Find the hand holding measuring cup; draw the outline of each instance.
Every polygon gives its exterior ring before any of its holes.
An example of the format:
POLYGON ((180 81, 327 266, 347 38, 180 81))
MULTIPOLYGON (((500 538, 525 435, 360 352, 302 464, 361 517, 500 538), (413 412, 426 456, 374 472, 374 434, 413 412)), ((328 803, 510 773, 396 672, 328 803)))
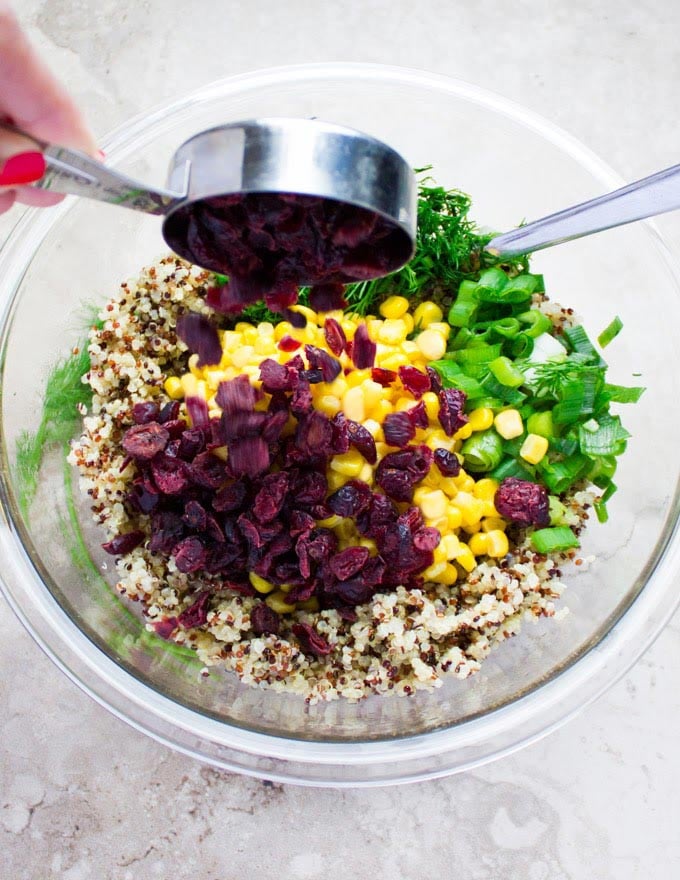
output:
MULTIPOLYGON (((59 142, 94 155, 98 153, 96 145, 73 101, 43 63, 28 40, 14 14, 7 4, 0 0, 0 116, 37 138, 59 142)), ((54 204, 63 197, 58 194, 32 188, 28 185, 42 178, 45 166, 41 152, 26 139, 0 129, 0 214, 10 209, 15 201, 31 205, 46 206, 54 204)))

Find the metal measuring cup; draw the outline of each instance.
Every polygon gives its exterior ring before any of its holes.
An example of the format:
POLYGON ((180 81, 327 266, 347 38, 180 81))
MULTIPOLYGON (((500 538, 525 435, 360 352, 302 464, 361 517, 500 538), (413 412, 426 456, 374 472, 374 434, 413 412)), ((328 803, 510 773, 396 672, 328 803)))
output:
MULTIPOLYGON (((29 139, 43 154, 47 170, 35 187, 59 193, 80 196, 163 217, 162 235, 173 251, 191 262, 198 262, 187 240, 187 220, 196 212, 225 196, 267 193, 318 197, 373 212, 392 229, 379 276, 397 270, 411 258, 415 248, 417 185, 413 171, 401 155, 381 141, 352 129, 314 119, 268 118, 225 124, 196 134, 181 145, 172 157, 167 178, 167 189, 154 189, 126 176, 83 153, 40 140, 3 121, 0 127, 29 139)), ((206 264, 205 256, 199 263, 206 269, 224 272, 224 263, 206 264)), ((300 278, 300 283, 314 284, 315 278, 300 278)), ((342 281, 356 280, 349 277, 335 279, 342 281)))

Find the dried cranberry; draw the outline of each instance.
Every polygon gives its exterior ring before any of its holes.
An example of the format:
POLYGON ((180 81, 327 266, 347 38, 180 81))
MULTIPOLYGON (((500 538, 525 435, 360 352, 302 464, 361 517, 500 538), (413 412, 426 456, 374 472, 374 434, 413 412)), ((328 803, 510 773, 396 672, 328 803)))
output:
POLYGON ((331 653, 332 648, 323 636, 321 636, 311 625, 304 623, 295 623, 291 628, 293 633, 297 638, 304 653, 325 656, 331 653))
POLYGON ((218 333, 216 327, 206 316, 195 313, 190 313, 181 316, 177 321, 176 328, 177 335, 186 345, 191 352, 198 354, 198 366, 202 367, 208 365, 219 364, 222 357, 222 350, 218 333))
POLYGON ((343 454, 348 451, 350 446, 349 423, 343 412, 339 412, 331 419, 332 428, 333 432, 330 452, 334 455, 343 454))
POLYGON ((178 495, 185 491, 189 484, 189 477, 187 471, 187 465, 179 459, 174 459, 159 452, 151 462, 151 471, 155 485, 164 495, 178 495))
POLYGON ((235 478, 242 476, 256 477, 266 472, 270 465, 270 458, 268 445, 262 437, 248 437, 231 442, 229 449, 229 470, 235 478))
POLYGON ((372 380, 378 383, 384 387, 390 386, 397 378, 397 373, 394 371, 378 367, 374 367, 371 374, 372 380))
POLYGON ((389 413, 385 418, 383 426, 385 441, 388 445, 403 448, 415 437, 415 428, 409 416, 406 412, 389 413))
POLYGON ((189 476, 194 483, 200 486, 210 489, 217 489, 226 481, 226 471, 224 462, 220 458, 207 451, 199 454, 188 467, 189 476))
POLYGON ((213 508, 219 512, 229 512, 239 510, 243 505, 247 495, 248 490, 246 484, 239 480, 220 488, 214 497, 212 503, 213 508))
POLYGON ((419 550, 432 551, 437 547, 440 542, 441 538, 440 532, 436 528, 428 527, 423 527, 414 533, 413 538, 414 546, 419 550))
POLYGON ((122 446, 126 453, 138 460, 150 460, 165 448, 170 437, 169 431, 156 422, 134 425, 126 431, 122 440, 122 446))
POLYGON ((325 475, 313 470, 306 471, 295 471, 291 477, 290 488, 290 494, 293 502, 297 505, 311 507, 321 502, 325 499, 328 489, 327 479, 325 475))
POLYGON ((351 420, 346 420, 347 432, 349 443, 355 447, 366 460, 369 464, 375 464, 377 460, 377 451, 375 441, 373 437, 366 427, 358 423, 351 420))
POLYGON ((411 501, 415 484, 424 478, 427 474, 432 461, 432 451, 426 446, 412 446, 398 452, 388 454, 380 461, 376 473, 376 481, 390 497, 397 501, 411 501))
POLYGON ((309 532, 315 527, 315 519, 309 514, 300 510, 293 510, 290 515, 290 522, 289 526, 291 536, 296 537, 304 533, 309 532))
POLYGON ((525 526, 532 525, 543 527, 549 525, 549 501, 546 489, 541 485, 519 479, 508 477, 502 481, 495 495, 494 504, 499 513, 506 518, 525 526))
POLYGON ((270 358, 262 361, 260 365, 260 377, 263 389, 269 393, 280 391, 292 390, 297 382, 297 373, 285 365, 278 362, 270 358))
POLYGON ((319 384, 323 381, 323 373, 321 369, 306 369, 299 372, 299 378, 307 382, 311 385, 315 384, 319 384))
POLYGON ((332 512, 339 516, 349 518, 355 518, 370 507, 372 495, 369 487, 363 482, 352 480, 345 484, 328 498, 327 503, 332 512))
POLYGON ((364 566, 368 560, 369 556, 369 552, 367 548, 359 546, 354 546, 347 548, 336 555, 330 560, 328 564, 333 574, 338 580, 343 581, 348 580, 358 573, 364 566))
POLYGON ((285 471, 273 474, 269 474, 263 477, 260 485, 260 489, 255 498, 253 508, 253 513, 258 520, 263 523, 271 522, 281 511, 289 486, 289 475, 285 471))
POLYGON ((318 312, 324 312, 344 309, 347 304, 343 294, 345 289, 342 284, 337 283, 315 284, 310 291, 309 301, 311 308, 318 312))
POLYGON ((322 373, 323 381, 330 384, 340 373, 342 368, 340 363, 326 352, 314 346, 306 345, 305 350, 309 364, 312 369, 320 369, 322 373))
POLYGON ((223 543, 225 540, 225 536, 220 526, 215 517, 208 513, 206 519, 205 532, 206 536, 216 543, 223 543))
POLYGON ((289 335, 285 335, 278 341, 278 347, 281 351, 288 352, 294 351, 301 347, 302 343, 289 335))
POLYGON ((321 563, 326 561, 337 550, 337 538, 332 530, 324 528, 316 528, 306 537, 306 547, 309 557, 315 561, 321 563))
POLYGON ((442 448, 437 448, 434 452, 434 461, 443 476, 458 476, 461 468, 460 462, 457 455, 454 453, 442 448))
POLYGON ((370 340, 367 328, 365 324, 361 324, 357 329, 354 336, 352 348, 352 361, 357 369, 366 369, 373 368, 377 349, 376 343, 370 340))
POLYGON ((362 576, 344 581, 336 582, 330 589, 331 594, 337 596, 345 603, 352 606, 364 604, 370 600, 376 590, 373 585, 369 584, 368 584, 362 576))
POLYGON ((425 373, 413 366, 406 365, 399 367, 398 371, 399 377, 405 389, 412 393, 418 400, 425 393, 431 389, 431 381, 429 375, 425 373))
POLYGON ((216 395, 216 402, 224 414, 230 416, 242 411, 252 411, 258 399, 258 394, 256 390, 250 383, 248 376, 241 375, 231 380, 219 383, 216 395))
POLYGON ((313 410, 298 421, 295 437, 295 443, 298 449, 310 457, 323 456, 329 456, 331 451, 333 436, 333 429, 329 420, 324 414, 316 410, 313 410))
POLYGON ((247 514, 241 514, 238 518, 238 526, 249 548, 261 549, 265 543, 259 525, 252 521, 247 514))
POLYGON ((147 514, 156 508, 160 500, 161 496, 156 487, 145 480, 140 481, 135 481, 127 497, 127 499, 131 506, 141 512, 147 514))
POLYGON ((155 633, 162 639, 169 640, 176 629, 178 624, 178 619, 173 616, 152 621, 151 625, 155 633))
POLYGON ((158 422, 161 424, 168 422, 177 420, 180 412, 180 401, 168 401, 161 409, 158 418, 158 422))
POLYGON ((151 520, 151 536, 149 544, 149 550, 154 553, 170 553, 184 533, 184 524, 179 514, 166 510, 154 511, 151 520))
POLYGON ((124 555, 130 552, 142 543, 145 539, 145 534, 139 530, 135 530, 124 534, 119 534, 111 540, 103 544, 102 547, 106 552, 112 555, 124 555))
POLYGON ((306 317, 302 313, 288 309, 287 309, 282 312, 284 318, 296 329, 303 329, 306 327, 307 321, 306 317))
POLYGON ((206 529, 207 515, 205 509, 197 500, 189 500, 185 506, 182 518, 183 522, 191 529, 197 531, 202 531, 206 529))
POLYGON ((411 423, 417 428, 427 429, 429 426, 429 422, 424 402, 421 401, 406 411, 411 423))
POLYGON ((250 614, 251 627, 256 635, 278 635, 280 631, 280 620, 279 615, 262 601, 255 605, 250 614))
POLYGON ((190 536, 179 542, 173 549, 172 553, 178 570, 184 573, 191 573, 199 570, 203 568, 207 559, 207 553, 204 545, 198 537, 190 536))
POLYGON ((177 619, 179 624, 186 629, 203 626, 207 622, 208 610, 210 595, 208 591, 201 592, 196 600, 179 615, 177 619))
POLYGON ((433 367, 427 366, 426 370, 431 382, 431 389, 434 393, 439 394, 443 387, 441 382, 441 378, 439 374, 433 367))
POLYGON ((335 355, 339 357, 345 348, 346 342, 346 337, 344 331, 338 321, 333 318, 326 318, 324 325, 324 334, 326 343, 328 347, 335 355))
POLYGON ((464 414, 464 410, 466 399, 466 395, 463 391, 453 388, 447 388, 441 390, 438 395, 439 399, 439 420, 442 427, 447 435, 451 436, 457 432, 462 426, 468 422, 468 417, 464 414))
POLYGON ((140 425, 147 424, 151 422, 158 422, 160 411, 158 404, 156 402, 146 401, 134 404, 132 411, 132 417, 135 424, 140 425))
POLYGON ((196 457, 205 448, 205 433, 203 429, 199 428, 193 428, 184 431, 179 439, 179 444, 178 453, 181 458, 188 461, 196 457))
POLYGON ((301 379, 294 391, 290 400, 290 408, 294 415, 299 417, 305 414, 311 410, 313 400, 309 383, 305 380, 301 379))

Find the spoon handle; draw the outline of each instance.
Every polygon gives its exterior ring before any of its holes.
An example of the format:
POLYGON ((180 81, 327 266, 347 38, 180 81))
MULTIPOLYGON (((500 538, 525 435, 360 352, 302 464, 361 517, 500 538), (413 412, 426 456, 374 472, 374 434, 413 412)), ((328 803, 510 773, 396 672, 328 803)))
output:
POLYGON ((184 198, 184 194, 151 188, 111 169, 84 153, 43 141, 7 122, 0 120, 0 128, 27 139, 41 150, 45 161, 46 172, 34 187, 62 194, 70 194, 121 206, 151 214, 162 215, 184 198))
POLYGON ((489 242, 485 249, 497 256, 514 256, 546 248, 554 245, 648 217, 654 216, 680 208, 680 165, 675 165, 609 193, 563 210, 496 237, 489 242))

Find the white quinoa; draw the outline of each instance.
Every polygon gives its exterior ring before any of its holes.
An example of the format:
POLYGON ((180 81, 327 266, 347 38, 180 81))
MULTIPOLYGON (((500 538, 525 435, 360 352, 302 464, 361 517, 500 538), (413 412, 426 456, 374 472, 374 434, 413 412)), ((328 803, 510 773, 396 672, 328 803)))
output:
MULTIPOLYGON (((556 554, 552 559, 535 553, 524 542, 496 565, 483 562, 454 587, 429 584, 422 589, 397 588, 396 592, 375 595, 371 602, 356 609, 357 621, 345 622, 336 611, 296 612, 284 618, 281 636, 255 636, 250 626, 250 613, 257 600, 220 589, 219 575, 180 573, 171 559, 150 553, 143 545, 116 561, 118 593, 143 609, 149 631, 162 631, 176 642, 195 650, 205 667, 221 667, 237 674, 245 684, 297 693, 310 702, 343 698, 358 700, 370 694, 407 694, 440 687, 446 674, 462 679, 476 672, 493 647, 518 632, 523 618, 556 617, 556 604, 564 587, 557 578, 558 568, 575 554, 556 554), (162 626, 192 604, 198 592, 207 588, 212 591, 207 623, 199 629, 162 626), (333 648, 327 657, 305 655, 289 628, 296 622, 311 623, 333 648)), ((90 411, 84 415, 82 436, 72 444, 69 461, 79 469, 81 489, 90 496, 93 516, 110 538, 135 528, 148 529, 149 518, 129 512, 123 502, 135 473, 134 463, 127 463, 120 444, 124 432, 132 423, 132 405, 144 401, 168 402, 162 384, 168 374, 179 375, 186 370, 186 347, 174 334, 176 319, 185 310, 209 312, 202 299, 209 274, 174 257, 164 257, 125 284, 99 315, 104 326, 90 331, 89 348, 91 367, 83 379, 94 391, 90 411)), ((573 524, 581 524, 594 495, 584 490, 573 497, 570 510, 573 524)), ((571 319, 569 314, 548 303, 541 305, 558 327, 571 319)))

